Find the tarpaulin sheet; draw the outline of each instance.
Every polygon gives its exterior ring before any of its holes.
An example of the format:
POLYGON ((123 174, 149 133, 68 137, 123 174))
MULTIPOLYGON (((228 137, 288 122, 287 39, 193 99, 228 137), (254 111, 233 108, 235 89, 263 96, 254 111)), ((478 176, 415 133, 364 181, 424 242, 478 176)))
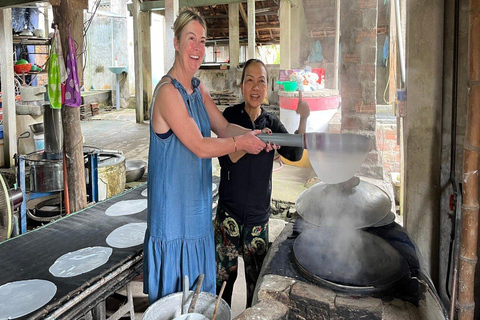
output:
MULTIPOLYGON (((109 247, 106 241, 107 236, 115 229, 129 223, 135 223, 146 222, 146 209, 136 214, 120 216, 109 216, 105 214, 106 209, 119 201, 145 199, 140 193, 146 188, 145 184, 131 190, 56 221, 47 225, 1 243, 0 244, 0 286, 10 282, 22 280, 39 279, 51 281, 57 286, 57 292, 50 302, 43 308, 43 312, 48 313, 67 301, 113 271, 135 256, 141 255, 144 247, 140 245, 128 248, 113 248, 113 252, 107 263, 91 271, 77 276, 66 278, 58 278, 49 273, 49 269, 56 260, 64 254, 88 247, 99 246, 109 247)), ((38 310, 21 318, 28 319, 39 312, 38 310)))

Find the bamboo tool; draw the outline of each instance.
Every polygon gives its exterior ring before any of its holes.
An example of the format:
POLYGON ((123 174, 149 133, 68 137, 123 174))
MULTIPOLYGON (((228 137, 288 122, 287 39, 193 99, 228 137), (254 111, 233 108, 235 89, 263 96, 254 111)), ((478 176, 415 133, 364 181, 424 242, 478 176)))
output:
POLYGON ((218 309, 221 300, 222 300, 221 296, 222 297, 226 284, 226 281, 224 281, 221 288, 220 292, 217 299, 213 315, 211 320, 215 320, 215 319, 217 315, 218 309))
POLYGON ((197 279, 196 284, 196 288, 192 298, 192 301, 189 307, 188 312, 189 313, 193 313, 195 308, 196 303, 199 295, 204 278, 204 274, 200 274, 197 279))
POLYGON ((182 298, 181 313, 182 315, 186 313, 187 313, 187 302, 189 291, 189 280, 188 275, 185 275, 184 278, 183 285, 183 289, 182 294, 183 292, 182 298))

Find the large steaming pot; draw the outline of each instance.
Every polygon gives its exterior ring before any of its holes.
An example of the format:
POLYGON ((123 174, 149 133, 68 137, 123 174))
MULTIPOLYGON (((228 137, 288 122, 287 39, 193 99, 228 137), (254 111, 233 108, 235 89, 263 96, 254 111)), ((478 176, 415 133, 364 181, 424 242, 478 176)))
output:
POLYGON ((361 228, 375 225, 391 214, 393 202, 387 193, 379 187, 361 179, 355 183, 335 184, 318 183, 302 193, 298 198, 296 204, 296 211, 306 220, 316 226, 341 226, 353 228, 361 228))

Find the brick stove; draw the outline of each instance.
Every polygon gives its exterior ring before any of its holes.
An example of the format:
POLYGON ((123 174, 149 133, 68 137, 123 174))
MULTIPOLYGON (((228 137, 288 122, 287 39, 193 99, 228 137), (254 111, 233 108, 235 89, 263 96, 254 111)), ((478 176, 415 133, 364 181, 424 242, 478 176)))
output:
MULTIPOLYGON (((403 228, 387 215, 375 224, 362 227, 343 229, 320 223, 312 223, 307 214, 302 214, 288 224, 270 248, 257 284, 253 307, 241 314, 236 320, 245 319, 385 319, 393 320, 408 319, 448 319, 446 310, 440 300, 415 245, 403 228), (347 232, 354 236, 341 248, 350 248, 346 254, 330 249, 347 236, 347 232), (303 242, 303 250, 298 250, 299 242, 303 242), (363 246, 356 243, 363 242, 363 246)), ((326 191, 330 197, 333 192, 325 187, 326 191)), ((360 199, 370 199, 370 192, 365 192, 368 196, 360 199)), ((297 211, 302 207, 297 199, 297 211)), ((315 204, 316 213, 322 211, 315 204)), ((341 201, 337 201, 337 206, 341 206, 341 201)), ((319 197, 316 203, 325 198, 319 197)), ((336 218, 340 211, 333 214, 336 218)), ((361 213, 368 215, 368 210, 361 213)), ((358 194, 360 190, 353 191, 358 194)))
MULTIPOLYGON (((409 280, 401 282, 386 292, 376 292, 367 294, 345 290, 341 292, 313 282, 305 278, 300 271, 293 258, 292 248, 295 240, 294 222, 290 222, 285 228, 271 247, 262 269, 262 273, 257 284, 253 307, 243 313, 235 320, 248 319, 305 319, 309 320, 320 319, 373 319, 398 320, 447 319, 446 312, 428 276, 421 269, 420 265, 410 270, 411 276, 409 280)), ((393 222, 395 228, 400 231, 404 228, 393 222)))

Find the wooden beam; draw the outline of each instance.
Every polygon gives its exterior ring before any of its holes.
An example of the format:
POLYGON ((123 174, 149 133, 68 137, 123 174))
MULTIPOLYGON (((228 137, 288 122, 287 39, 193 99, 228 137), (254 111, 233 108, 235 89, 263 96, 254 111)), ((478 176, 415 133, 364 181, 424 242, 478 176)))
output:
POLYGON ((16 140, 17 135, 16 124, 15 87, 14 82, 13 59, 12 50, 13 46, 12 31, 12 22, 11 9, 0 10, 0 56, 3 59, 0 78, 4 80, 1 87, 2 93, 3 119, 4 127, 4 163, 5 167, 9 168, 14 166, 14 161, 13 156, 16 152, 17 149, 16 140))
POLYGON ((252 59, 256 57, 255 50, 255 0, 248 0, 247 4, 248 20, 248 52, 247 59, 252 59))
POLYGON ((142 61, 143 56, 142 37, 142 25, 140 15, 140 0, 133 0, 132 7, 132 11, 134 32, 134 59, 135 81, 135 98, 136 120, 137 123, 143 123, 144 119, 143 92, 143 65, 142 61))
POLYGON ((144 120, 149 120, 149 110, 153 94, 152 85, 151 41, 151 12, 140 12, 139 16, 141 25, 142 51, 142 63, 143 101, 143 113, 144 120))
MULTIPOLYGON (((275 25, 264 24, 256 26, 255 30, 257 31, 272 30, 280 30, 280 26, 279 25, 275 25)), ((223 32, 228 31, 228 29, 225 25, 225 27, 211 28, 213 27, 208 28, 208 31, 211 32, 219 32, 219 33, 223 32)), ((239 27, 239 30, 246 33, 247 32, 247 28, 245 27, 239 27)))
POLYGON ((337 90, 339 89, 339 61, 340 39, 340 7, 341 3, 339 2, 342 0, 335 0, 336 4, 335 25, 335 34, 334 55, 334 89, 337 90))
POLYGON ((389 91, 387 104, 388 102, 394 105, 396 98, 396 88, 397 84, 396 80, 397 76, 397 45, 396 47, 397 41, 396 19, 395 12, 395 7, 391 1, 390 4, 390 18, 389 41, 389 51, 388 66, 389 70, 388 77, 388 81, 389 91))
MULTIPOLYGON (((228 15, 226 14, 220 14, 218 15, 203 15, 203 18, 206 19, 228 19, 228 15)), ((268 16, 273 16, 273 15, 277 16, 277 12, 278 10, 270 12, 257 12, 256 11, 255 16, 265 16, 265 17, 268 23, 268 16)))
MULTIPOLYGON (((184 6, 193 7, 207 6, 216 5, 246 2, 246 0, 241 1, 237 0, 179 0, 179 7, 186 7, 184 6)), ((156 1, 146 1, 142 2, 140 7, 142 11, 150 11, 165 10, 165 0, 160 0, 156 1)), ((16 1, 14 0, 6 0, 9 1, 16 1)))
POLYGON ((179 4, 179 0, 167 0, 167 7, 165 11, 165 48, 164 69, 166 74, 173 65, 175 59, 174 36, 173 28, 174 22, 178 14, 180 6, 179 4))
POLYGON ((0 9, 16 6, 29 5, 33 5, 38 2, 49 2, 47 1, 43 1, 21 0, 2 0, 0 4, 0 9))
POLYGON ((239 63, 239 51, 240 53, 239 44, 239 7, 242 4, 236 3, 230 3, 229 6, 229 52, 230 68, 233 69, 238 67, 239 63))
POLYGON ((248 31, 248 20, 247 15, 244 8, 243 9, 243 4, 241 3, 240 2, 239 7, 241 16, 244 23, 248 31))
POLYGON ((280 26, 281 24, 280 33, 280 68, 285 70, 291 68, 291 5, 290 1, 286 0, 280 0, 280 26))

